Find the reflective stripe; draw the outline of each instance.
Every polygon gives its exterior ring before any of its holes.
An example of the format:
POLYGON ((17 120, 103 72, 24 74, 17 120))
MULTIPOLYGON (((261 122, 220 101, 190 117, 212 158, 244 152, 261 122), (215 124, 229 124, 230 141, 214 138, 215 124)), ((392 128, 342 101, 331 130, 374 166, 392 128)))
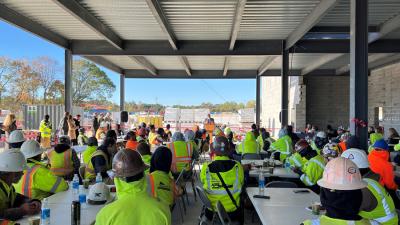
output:
POLYGON ((154 178, 152 174, 149 174, 149 182, 151 190, 151 194, 153 197, 157 197, 156 190, 155 192, 155 187, 154 178))
POLYGON ((302 167, 302 165, 295 156, 292 158, 296 166, 301 167, 302 167))
POLYGON ((325 164, 324 166, 321 162, 314 158, 313 157, 310 161, 310 162, 314 162, 315 163, 323 170, 325 169, 325 164))
POLYGON ((55 183, 51 189, 50 192, 52 193, 56 193, 57 189, 61 183, 63 179, 61 177, 57 177, 57 179, 55 183))
POLYGON ((286 155, 290 153, 289 144, 287 140, 285 138, 284 142, 285 140, 286 147, 286 151, 285 152, 281 152, 282 154, 286 154, 286 155))
MULTIPOLYGON (((72 165, 71 167, 72 155, 72 151, 73 150, 69 149, 68 150, 62 153, 59 153, 64 155, 63 165, 59 168, 54 168, 54 165, 51 165, 50 171, 54 173, 52 174, 59 175, 66 175, 72 172, 73 170, 72 165)), ((50 160, 50 165, 52 161, 52 155, 55 153, 52 153, 56 150, 51 150, 48 152, 48 156, 50 160)))
POLYGON ((377 185, 369 179, 364 179, 380 196, 382 199, 382 203, 386 216, 378 218, 374 218, 374 220, 380 222, 378 223, 383 223, 388 221, 396 217, 397 216, 395 213, 391 212, 390 207, 386 200, 386 196, 385 195, 377 185))
MULTIPOLYGON (((221 190, 212 190, 211 187, 211 177, 208 165, 206 171, 207 189, 207 193, 214 195, 228 195, 228 194, 225 189, 221 190)), ((239 169, 237 165, 235 165, 236 169, 235 168, 236 177, 235 182, 233 186, 233 190, 230 192, 233 194, 240 193, 239 182, 239 169)))
POLYGON ((21 186, 23 195, 28 197, 31 198, 32 196, 32 192, 33 176, 37 169, 41 168, 40 167, 39 165, 36 165, 31 168, 29 168, 27 169, 23 179, 22 188, 21 186))
POLYGON ((318 218, 319 219, 315 219, 311 220, 311 225, 320 225, 320 219, 318 218))
POLYGON ((173 155, 172 160, 172 162, 171 166, 174 173, 175 172, 177 171, 176 162, 176 155, 175 151, 174 142, 171 143, 167 145, 169 146, 167 146, 171 151, 173 155))
POLYGON ((245 152, 244 140, 241 144, 242 148, 242 152, 240 153, 244 154, 245 152))
POLYGON ((307 175, 303 174, 302 176, 301 174, 300 180, 304 182, 305 184, 311 186, 315 184, 313 183, 312 183, 307 175))

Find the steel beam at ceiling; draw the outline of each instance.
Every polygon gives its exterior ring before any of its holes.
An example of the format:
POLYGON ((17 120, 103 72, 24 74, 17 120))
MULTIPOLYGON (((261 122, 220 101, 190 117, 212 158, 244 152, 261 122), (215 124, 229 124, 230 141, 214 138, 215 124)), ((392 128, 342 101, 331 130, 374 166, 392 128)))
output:
POLYGON ((0 3, 0 19, 6 22, 21 28, 22 29, 33 34, 51 42, 65 49, 69 49, 69 41, 65 38, 58 34, 46 28, 40 24, 31 20, 27 17, 22 15, 15 11, 0 3))
MULTIPOLYGON (((386 65, 391 63, 392 62, 396 62, 398 59, 399 54, 391 53, 387 53, 385 54, 369 55, 368 60, 368 68, 370 69, 374 69, 383 65, 386 65)), ((336 74, 339 75, 347 73, 350 71, 350 65, 348 64, 341 67, 336 70, 336 74)))
POLYGON ((54 2, 66 11, 83 23, 90 27, 91 29, 104 38, 111 44, 115 47, 119 49, 123 49, 123 40, 113 31, 98 19, 82 6, 74 0, 52 0, 54 2))
POLYGON ((309 15, 305 17, 305 18, 293 32, 287 37, 286 42, 286 48, 287 50, 291 48, 298 41, 316 24, 322 19, 327 12, 336 5, 339 0, 324 0, 319 3, 309 15))
POLYGON ((226 58, 225 56, 224 63, 223 74, 224 78, 226 76, 228 72, 229 66, 230 57, 228 55, 226 58))
POLYGON ((317 61, 313 61, 310 65, 302 69, 301 75, 305 75, 321 67, 322 66, 330 63, 337 60, 338 58, 343 57, 343 54, 328 54, 324 56, 319 58, 317 61))
POLYGON ((267 56, 267 58, 265 60, 261 65, 258 70, 258 75, 260 76, 264 73, 269 69, 273 62, 278 56, 267 56))
POLYGON ((231 34, 230 39, 229 50, 233 50, 234 49, 236 40, 239 33, 240 27, 241 22, 245 7, 247 0, 237 0, 237 3, 235 13, 232 24, 231 34))
POLYGON ((84 58, 104 67, 113 71, 120 74, 122 73, 123 69, 100 56, 83 56, 84 58))
POLYGON ((370 38, 369 43, 371 43, 377 40, 382 38, 388 34, 399 29, 400 29, 400 14, 396 16, 379 26, 379 31, 377 35, 371 39, 370 38))
POLYGON ((184 69, 189 77, 190 75, 191 77, 192 72, 191 74, 191 70, 189 62, 186 56, 181 56, 180 58, 179 56, 179 61, 180 59, 182 66, 183 64, 184 69))
POLYGON ((144 57, 142 56, 130 56, 131 59, 141 66, 152 75, 155 76, 159 75, 158 74, 158 70, 144 57))

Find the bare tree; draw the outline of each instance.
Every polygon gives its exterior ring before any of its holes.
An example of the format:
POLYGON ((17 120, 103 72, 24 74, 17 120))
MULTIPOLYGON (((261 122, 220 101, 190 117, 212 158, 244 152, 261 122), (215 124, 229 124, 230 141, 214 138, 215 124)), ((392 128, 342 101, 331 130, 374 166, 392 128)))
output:
POLYGON ((11 59, 6 57, 0 57, 0 104, 1 104, 2 99, 6 92, 10 90, 10 89, 5 87, 11 84, 11 83, 17 74, 17 66, 14 60, 11 59))
POLYGON ((43 101, 45 105, 47 102, 49 91, 53 84, 56 79, 56 76, 59 68, 58 67, 57 61, 48 57, 44 56, 42 56, 32 61, 32 68, 33 72, 39 76, 38 78, 40 82, 40 87, 42 88, 43 92, 43 101))

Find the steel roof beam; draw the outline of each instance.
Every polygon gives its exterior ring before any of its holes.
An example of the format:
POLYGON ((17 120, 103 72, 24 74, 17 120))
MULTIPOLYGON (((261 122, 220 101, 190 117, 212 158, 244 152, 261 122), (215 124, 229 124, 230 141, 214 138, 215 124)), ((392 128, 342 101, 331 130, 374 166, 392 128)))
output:
MULTIPOLYGON (((192 75, 188 77, 185 70, 158 70, 158 76, 152 76, 148 71, 144 70, 132 70, 128 69, 123 71, 123 72, 127 78, 149 78, 172 79, 255 79, 257 75, 258 71, 256 70, 230 70, 227 72, 227 76, 222 76, 223 70, 192 70, 192 75)), ((335 70, 316 70, 309 74, 312 76, 335 76, 335 70)), ((261 76, 280 76, 281 70, 268 70, 261 76)), ((290 76, 300 76, 302 70, 290 70, 290 76)))
POLYGON ((302 70, 301 74, 304 75, 308 74, 313 71, 319 68, 324 65, 328 64, 338 59, 339 58, 344 56, 344 54, 328 54, 318 59, 317 61, 313 62, 312 63, 312 64, 302 69, 302 70))
POLYGON ((115 47, 119 49, 123 49, 123 40, 113 31, 93 15, 86 9, 82 6, 75 0, 52 0, 54 2, 66 11, 83 23, 90 27, 91 29, 104 38, 115 47))
POLYGON ((151 74, 151 75, 156 76, 158 75, 158 71, 145 57, 141 56, 129 56, 129 58, 130 58, 145 69, 145 71, 146 71, 151 74))
POLYGON ((191 77, 192 73, 190 67, 190 65, 186 56, 180 56, 179 59, 184 67, 184 69, 189 77, 190 75, 191 77))
MULTIPOLYGON (((385 54, 381 54, 373 55, 369 55, 368 60, 368 67, 369 69, 373 69, 381 66, 382 65, 386 64, 386 65, 391 63, 392 62, 398 61, 399 55, 397 54, 392 53, 389 53, 385 54)), ((346 73, 350 71, 350 69, 349 64, 348 64, 341 67, 336 70, 336 74, 340 75, 346 73)))
POLYGON ((225 57, 224 61, 223 76, 225 77, 227 75, 229 67, 230 56, 226 56, 228 57, 225 57))
POLYGON ((230 40, 229 50, 233 50, 235 45, 240 28, 240 26, 246 3, 248 1, 244 0, 237 0, 237 3, 234 17, 232 25, 230 40))
MULTIPOLYGON (((350 33, 350 27, 348 26, 314 26, 314 27, 310 29, 307 33, 345 33, 350 33)), ((379 30, 378 26, 369 26, 369 32, 378 32, 379 30)))
POLYGON ((377 35, 372 38, 369 39, 369 43, 371 43, 377 40, 382 38, 390 33, 399 29, 400 29, 400 14, 399 14, 381 25, 380 27, 379 25, 379 31, 377 35))
POLYGON ((261 76, 264 73, 269 69, 273 62, 278 56, 267 56, 266 60, 262 63, 258 70, 257 74, 259 75, 257 76, 261 76))
POLYGON ((335 6, 338 1, 339 0, 322 0, 314 9, 309 15, 305 17, 305 18, 295 30, 287 37, 286 42, 286 49, 288 49, 295 45, 297 41, 298 41, 316 24, 320 21, 329 10, 335 6))
POLYGON ((120 74, 123 72, 123 69, 111 62, 107 60, 103 57, 99 56, 83 56, 84 58, 104 67, 113 71, 120 74))
POLYGON ((60 35, 46 28, 38 23, 33 21, 26 16, 22 15, 15 11, 0 3, 0 19, 6 22, 21 28, 22 29, 33 34, 51 42, 65 49, 69 49, 70 48, 68 40, 60 35))

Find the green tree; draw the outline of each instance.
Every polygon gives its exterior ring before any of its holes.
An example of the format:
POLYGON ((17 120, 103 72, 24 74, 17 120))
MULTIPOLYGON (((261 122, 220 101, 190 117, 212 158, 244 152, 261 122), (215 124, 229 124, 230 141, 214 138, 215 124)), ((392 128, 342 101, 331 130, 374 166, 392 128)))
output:
POLYGON ((93 63, 86 60, 80 59, 82 60, 75 60, 73 63, 73 71, 72 75, 73 91, 72 99, 74 104, 80 104, 86 101, 97 100, 104 101, 111 97, 116 88, 114 84, 108 77, 104 71, 103 71, 93 63))
POLYGON ((255 108, 256 105, 256 101, 254 100, 249 100, 246 104, 246 108, 255 108))
POLYGON ((12 82, 17 74, 18 67, 16 62, 13 60, 9 58, 5 57, 0 57, 0 105, 3 98, 4 96, 12 89, 6 86, 11 86, 12 82))

